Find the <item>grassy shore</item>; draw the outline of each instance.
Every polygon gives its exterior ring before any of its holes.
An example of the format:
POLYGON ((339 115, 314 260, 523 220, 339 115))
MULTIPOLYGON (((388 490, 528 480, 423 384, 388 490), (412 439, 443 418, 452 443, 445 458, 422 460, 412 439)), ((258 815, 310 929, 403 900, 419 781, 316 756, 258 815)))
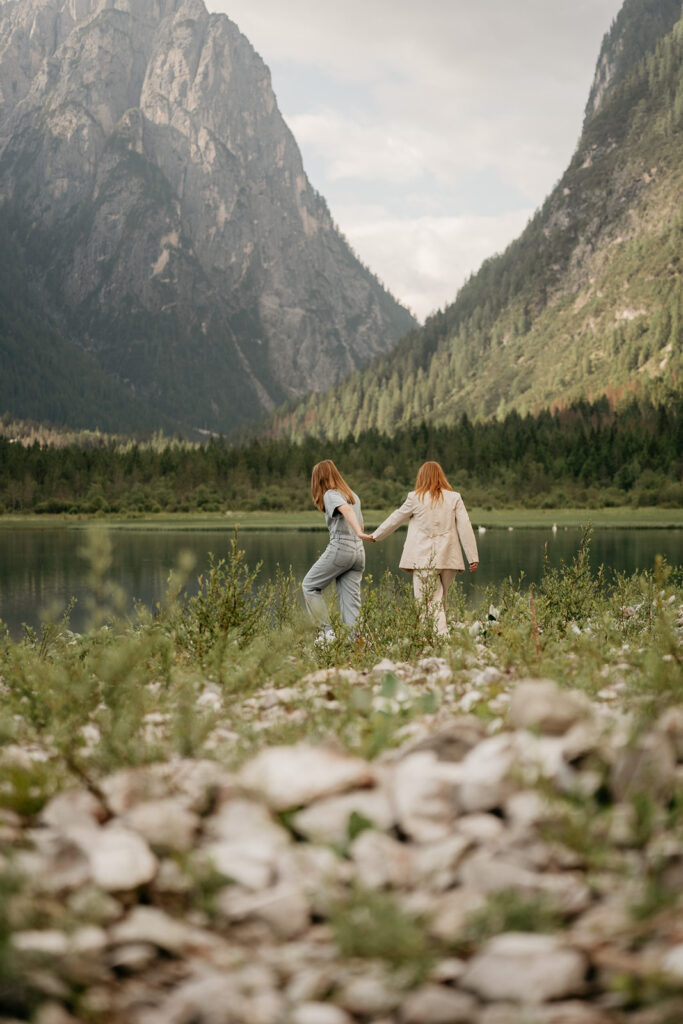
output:
MULTIPOLYGON (((450 634, 438 636, 427 603, 416 604, 409 582, 389 574, 366 585, 355 637, 335 621, 336 635, 321 646, 297 599, 298 584, 290 572, 259 586, 238 543, 203 575, 196 595, 178 597, 190 566, 180 564, 155 612, 139 607, 133 620, 121 612, 119 590, 108 576, 114 553, 105 529, 87 534, 91 622, 80 635, 64 619, 13 641, 0 626, 0 1008, 2 1020, 99 1024, 208 1020, 220 992, 233 1021, 370 1020, 370 1013, 334 1013, 352 991, 388 993, 386 1005, 408 1007, 385 1020, 493 1020, 485 1004, 500 1003, 499 990, 476 999, 459 979, 479 964, 497 938, 525 945, 517 971, 529 968, 531 949, 559 950, 573 972, 564 1007, 555 1000, 544 1015, 496 1014, 501 1024, 524 1020, 661 1024, 683 1021, 683 977, 679 972, 681 900, 683 724, 681 717, 683 610, 682 573, 658 560, 652 570, 610 580, 591 571, 588 534, 570 565, 547 569, 535 590, 508 580, 488 589, 486 610, 467 607, 457 586, 449 594, 450 634), (414 1006, 446 1006, 450 1016, 418 1013, 414 1006), (327 1008, 308 1000, 310 976, 327 1008), (267 796, 281 780, 285 798, 267 796), (238 981, 248 996, 230 999, 238 981), (530 694, 543 696, 532 715, 530 694)), ((161 519, 164 524, 221 522, 221 517, 161 519)))
MULTIPOLYGON (((271 511, 255 512, 237 511, 214 513, 173 513, 122 515, 21 515, 7 514, 0 517, 0 529, 60 527, 71 529, 83 528, 95 522, 103 522, 112 530, 156 529, 161 530, 220 530, 237 526, 242 530, 325 530, 323 515, 314 510, 289 512, 271 511)), ((469 513, 474 525, 491 529, 524 528, 583 527, 589 523, 595 528, 654 528, 683 529, 683 509, 651 507, 636 508, 620 507, 593 509, 578 508, 548 509, 508 509, 492 510, 473 507, 469 513)), ((375 527, 392 509, 376 510, 363 510, 367 527, 375 527)))

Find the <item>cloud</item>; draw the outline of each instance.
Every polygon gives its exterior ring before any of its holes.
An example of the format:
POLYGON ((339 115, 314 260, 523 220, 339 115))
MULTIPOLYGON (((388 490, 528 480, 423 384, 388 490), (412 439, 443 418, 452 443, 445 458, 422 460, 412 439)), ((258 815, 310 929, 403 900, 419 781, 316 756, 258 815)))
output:
POLYGON ((333 110, 326 109, 313 114, 294 115, 288 118, 288 123, 301 147, 315 153, 325 161, 327 177, 333 181, 340 179, 379 180, 402 183, 409 183, 422 177, 429 169, 428 136, 405 130, 402 124, 385 123, 380 126, 368 120, 357 120, 333 110))
POLYGON ((454 300, 457 291, 467 278, 488 257, 503 250, 522 230, 533 212, 531 208, 497 216, 425 216, 412 218, 391 216, 380 207, 348 207, 338 212, 347 239, 354 249, 393 293, 400 296, 406 305, 421 319, 454 300))

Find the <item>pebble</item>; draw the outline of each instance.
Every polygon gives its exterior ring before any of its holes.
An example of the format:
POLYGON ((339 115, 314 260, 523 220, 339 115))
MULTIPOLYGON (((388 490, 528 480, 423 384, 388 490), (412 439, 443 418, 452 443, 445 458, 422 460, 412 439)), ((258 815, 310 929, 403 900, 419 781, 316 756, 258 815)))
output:
POLYGON ((240 773, 240 780, 245 787, 261 794, 271 808, 281 811, 306 805, 313 801, 355 788, 374 785, 374 773, 368 762, 331 749, 313 747, 306 744, 300 744, 290 747, 268 747, 246 764, 240 773))
MULTIPOLYGON (((424 658, 417 666, 382 662, 371 672, 323 669, 298 686, 255 693, 250 714, 274 724, 286 724, 292 702, 330 701, 327 685, 340 679, 363 688, 369 709, 388 672, 409 695, 430 683, 445 687, 438 711, 406 722, 393 746, 372 763, 332 747, 300 743, 263 750, 234 775, 214 761, 178 759, 114 773, 101 781, 102 801, 85 789, 65 791, 49 801, 33 822, 7 812, 0 813, 0 834, 8 847, 0 866, 15 865, 29 889, 12 903, 12 916, 24 920, 10 939, 18 964, 29 965, 40 1002, 35 1017, 38 1024, 80 1024, 65 1007, 75 987, 83 1015, 142 1024, 354 1024, 579 1024, 614 1024, 611 962, 649 966, 676 988, 683 980, 683 945, 666 913, 642 950, 631 940, 631 905, 644 897, 646 880, 655 872, 675 895, 683 885, 683 855, 677 835, 666 831, 666 801, 683 778, 680 754, 681 716, 672 708, 633 744, 634 717, 602 704, 593 704, 548 680, 524 680, 519 688, 492 666, 482 667, 484 647, 462 659, 472 667, 454 670, 443 658, 424 658), (416 989, 411 971, 382 968, 378 960, 347 957, 337 945, 345 900, 378 889, 433 940, 462 954, 428 964, 416 989), (505 890, 529 901, 547 896, 563 922, 556 935, 504 932, 482 941, 470 925, 487 921, 489 901, 505 890), (572 836, 577 791, 592 792, 608 784, 613 803, 596 817, 596 838, 609 846, 609 860, 587 880, 586 848, 572 836), (494 734, 476 717, 453 713, 464 687, 477 682, 477 700, 489 700, 492 686, 502 711, 494 734), (649 838, 636 847, 639 825, 631 797, 647 791, 652 807, 649 838), (569 829, 566 846, 551 830, 564 813, 569 829)), ((649 1008, 633 1024, 664 1024, 649 1008)), ((670 1019, 683 1019, 673 995, 670 1019)), ((576 828, 593 828, 577 814, 576 828)))
POLYGON ((582 695, 562 688, 552 680, 540 679, 530 679, 518 682, 513 692, 508 714, 510 723, 516 728, 522 728, 552 735, 563 735, 575 724, 589 714, 589 703, 582 695))
POLYGON ((473 991, 481 998, 487 1000, 509 1000, 530 1004, 541 1003, 581 993, 584 989, 587 961, 581 953, 564 945, 560 939, 549 935, 510 932, 490 939, 469 963, 461 979, 462 986, 473 991))

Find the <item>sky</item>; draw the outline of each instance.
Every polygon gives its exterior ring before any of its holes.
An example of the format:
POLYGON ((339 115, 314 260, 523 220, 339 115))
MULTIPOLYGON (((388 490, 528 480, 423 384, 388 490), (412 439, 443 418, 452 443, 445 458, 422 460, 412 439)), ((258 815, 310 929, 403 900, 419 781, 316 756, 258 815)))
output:
POLYGON ((420 320, 453 301, 460 285, 489 256, 504 249, 518 234, 561 176, 576 146, 602 38, 623 3, 618 0, 315 0, 206 0, 209 10, 227 14, 239 27, 269 67, 279 107, 297 141, 310 182, 326 199, 333 218, 359 257, 420 320))

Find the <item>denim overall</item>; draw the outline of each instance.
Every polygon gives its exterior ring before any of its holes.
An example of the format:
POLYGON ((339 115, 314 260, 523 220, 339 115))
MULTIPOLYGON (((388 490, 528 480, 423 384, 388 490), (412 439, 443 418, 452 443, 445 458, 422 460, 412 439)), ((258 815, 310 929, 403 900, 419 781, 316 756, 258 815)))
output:
MULTIPOLYGON (((328 490, 324 496, 325 515, 330 537, 329 544, 321 556, 306 574, 302 584, 303 592, 307 607, 314 620, 326 629, 330 628, 329 613, 321 592, 334 581, 336 585, 342 622, 348 626, 354 626, 359 613, 361 602, 361 581, 365 565, 365 553, 363 543, 355 534, 337 508, 348 501, 338 490, 328 490)), ((360 526, 362 522, 360 501, 354 492, 355 504, 351 506, 360 526)))

